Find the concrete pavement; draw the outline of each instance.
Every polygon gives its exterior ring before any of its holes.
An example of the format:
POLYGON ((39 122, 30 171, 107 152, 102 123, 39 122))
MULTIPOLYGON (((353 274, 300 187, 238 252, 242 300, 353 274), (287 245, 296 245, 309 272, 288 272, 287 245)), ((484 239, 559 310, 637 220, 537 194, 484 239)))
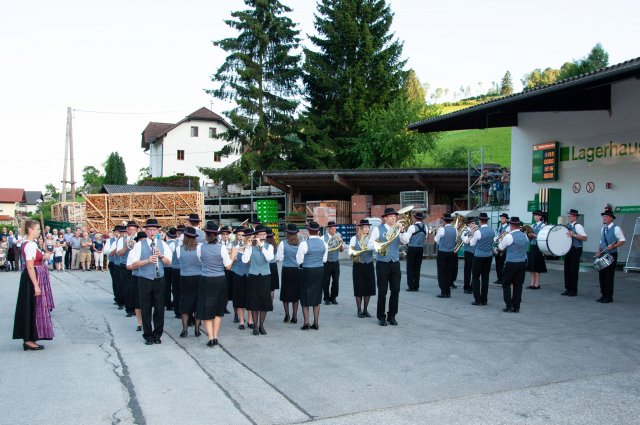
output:
MULTIPOLYGON (((313 422, 323 424, 389 423, 568 424, 604 423, 635 424, 640 413, 640 275, 617 272, 614 304, 594 303, 599 294, 596 272, 580 273, 579 297, 562 297, 562 272, 551 262, 540 291, 524 291, 520 314, 504 313, 500 287, 490 286, 488 307, 471 307, 472 296, 462 294, 462 269, 451 299, 436 299, 435 260, 425 260, 420 292, 405 292, 404 274, 397 326, 379 327, 375 318, 357 319, 351 285, 351 262, 342 262, 339 306, 321 306, 320 330, 302 332, 300 311, 297 325, 283 323, 283 307, 277 300, 266 321, 267 336, 252 337, 250 330, 239 331, 229 315, 224 317, 220 335, 221 348, 208 348, 204 337, 179 338, 181 326, 171 311, 166 314, 163 344, 145 347, 133 320, 113 306, 109 273, 75 271, 51 274, 56 307, 53 314, 56 337, 43 352, 23 352, 20 341, 10 340, 19 274, 0 272, 0 359, 2 366, 0 374, 0 424, 131 424, 245 424, 281 424, 313 422)), ((375 296, 368 309, 375 315, 375 296)))

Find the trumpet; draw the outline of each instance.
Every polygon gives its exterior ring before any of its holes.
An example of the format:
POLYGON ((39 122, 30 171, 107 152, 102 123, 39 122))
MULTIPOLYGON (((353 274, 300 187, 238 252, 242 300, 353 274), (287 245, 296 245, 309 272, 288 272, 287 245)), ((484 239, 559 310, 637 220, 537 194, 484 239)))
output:
POLYGON ((327 242, 328 248, 328 252, 331 252, 339 249, 343 244, 343 240, 341 237, 340 233, 335 233, 337 234, 332 235, 327 242))
POLYGON ((353 247, 349 246, 349 253, 351 260, 355 263, 359 261, 359 256, 367 251, 368 251, 367 246, 369 241, 370 235, 369 236, 368 234, 363 236, 359 241, 358 239, 358 245, 359 245, 361 249, 357 250, 353 247))
POLYGON ((496 255, 501 255, 503 251, 500 251, 498 247, 504 236, 511 232, 508 231, 510 230, 506 230, 506 231, 495 237, 494 236, 493 249, 493 254, 496 255))

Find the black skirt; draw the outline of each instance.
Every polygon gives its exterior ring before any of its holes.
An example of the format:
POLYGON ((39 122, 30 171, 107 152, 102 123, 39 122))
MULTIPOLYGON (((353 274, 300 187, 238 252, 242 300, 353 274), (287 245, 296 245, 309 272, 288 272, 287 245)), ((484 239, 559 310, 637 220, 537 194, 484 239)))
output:
POLYGON ((132 286, 131 290, 133 291, 133 303, 134 309, 141 309, 141 305, 139 289, 139 276, 133 275, 132 274, 130 281, 130 282, 132 286))
POLYGON ((547 271, 546 265, 544 257, 542 253, 537 245, 531 245, 529 251, 527 255, 527 263, 526 270, 530 272, 546 273, 547 271))
POLYGON ((226 276, 213 277, 201 276, 199 282, 199 290, 197 304, 196 318, 202 320, 211 320, 215 317, 223 317, 226 304, 226 276))
POLYGON ((271 296, 271 280, 269 275, 252 275, 250 274, 247 279, 247 294, 246 298, 247 302, 246 309, 253 311, 273 311, 273 304, 271 296))
POLYGON ((300 301, 301 305, 306 307, 319 305, 322 299, 322 283, 324 272, 324 267, 317 267, 313 268, 303 268, 302 270, 300 284, 300 301))
POLYGON ((187 276, 181 275, 180 280, 181 297, 180 304, 180 314, 188 314, 196 312, 200 275, 192 276, 187 276))
POLYGON ((36 304, 34 287, 29 276, 26 268, 22 271, 20 280, 14 320, 13 339, 23 339, 23 341, 38 341, 36 322, 36 304))
POLYGON ((269 263, 270 267, 271 285, 271 291, 273 291, 280 288, 279 277, 277 263, 269 263))
POLYGON ((238 275, 237 273, 233 272, 231 274, 232 278, 233 292, 233 305, 234 309, 241 308, 246 308, 247 300, 247 276, 238 275))
POLYGON ((280 300, 283 302, 298 302, 300 298, 300 289, 301 269, 294 267, 282 267, 282 279, 280 291, 280 300))
POLYGON ((232 272, 229 270, 225 270, 225 279, 227 287, 226 296, 228 301, 233 299, 233 287, 232 272))
POLYGON ((359 297, 368 296, 372 296, 376 294, 376 285, 374 267, 373 262, 369 263, 353 263, 353 284, 354 296, 359 297))

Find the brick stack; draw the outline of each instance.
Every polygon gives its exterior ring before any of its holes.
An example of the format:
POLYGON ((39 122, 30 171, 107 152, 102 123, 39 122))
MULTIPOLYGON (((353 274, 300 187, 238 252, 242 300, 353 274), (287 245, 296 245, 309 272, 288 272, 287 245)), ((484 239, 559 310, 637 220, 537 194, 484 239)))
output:
POLYGON ((366 218, 370 216, 371 212, 372 196, 370 195, 353 195, 351 198, 351 220, 353 224, 358 224, 361 220, 366 218))

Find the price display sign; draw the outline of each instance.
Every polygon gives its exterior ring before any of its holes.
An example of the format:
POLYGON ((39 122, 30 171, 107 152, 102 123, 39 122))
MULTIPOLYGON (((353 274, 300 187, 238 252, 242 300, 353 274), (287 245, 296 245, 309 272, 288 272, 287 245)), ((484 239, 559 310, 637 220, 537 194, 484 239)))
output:
POLYGON ((558 181, 559 149, 559 142, 549 142, 546 143, 534 145, 533 150, 532 175, 532 182, 558 181))

